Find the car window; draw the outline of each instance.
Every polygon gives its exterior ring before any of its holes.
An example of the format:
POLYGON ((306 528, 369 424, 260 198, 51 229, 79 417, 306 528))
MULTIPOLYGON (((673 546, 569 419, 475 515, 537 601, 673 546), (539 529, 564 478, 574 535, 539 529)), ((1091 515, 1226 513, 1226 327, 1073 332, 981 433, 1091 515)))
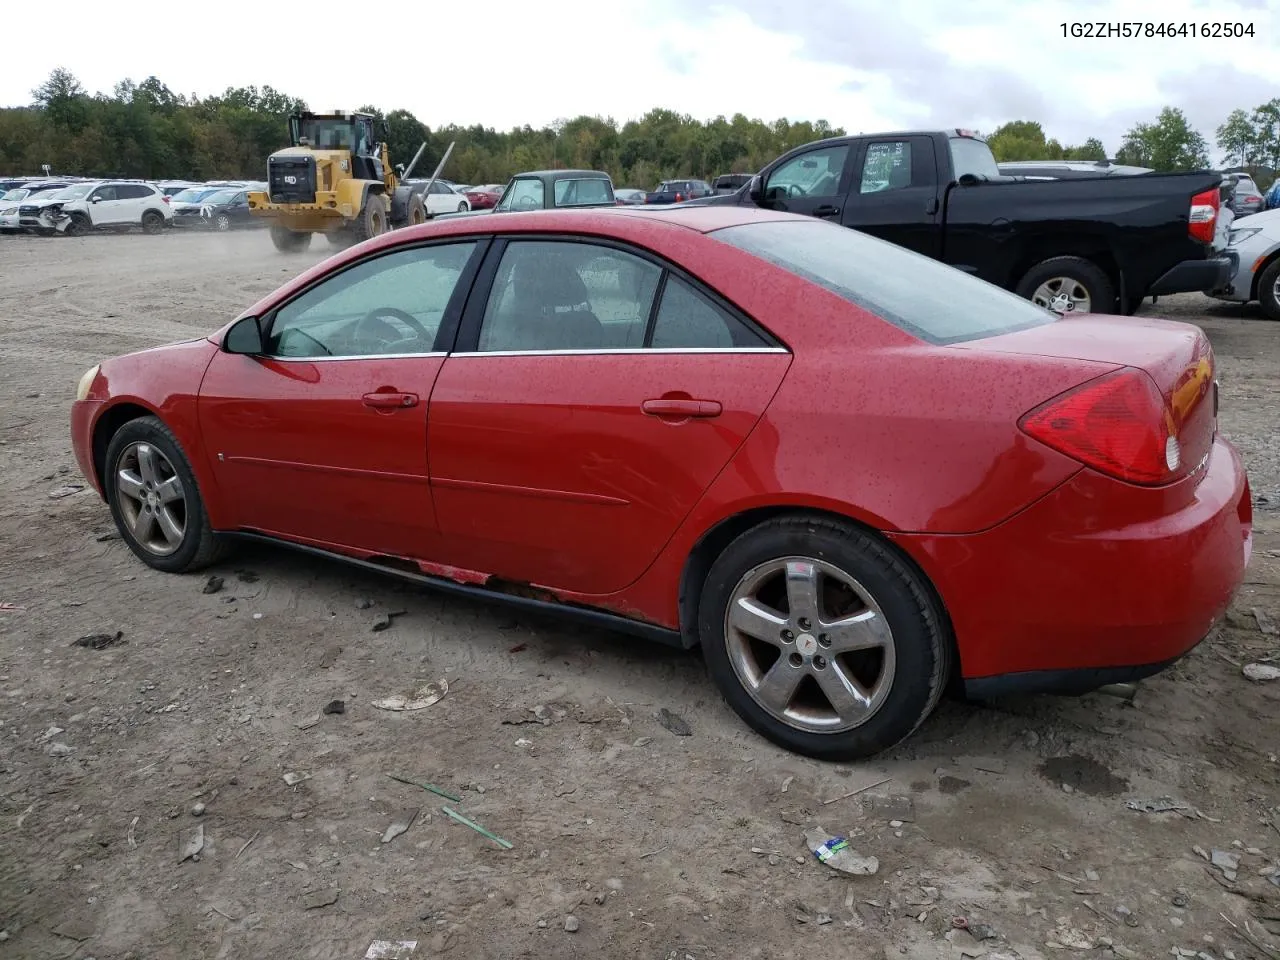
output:
POLYGON ((925 256, 871 236, 826 221, 802 218, 784 221, 764 221, 715 230, 711 236, 788 270, 929 343, 946 344, 987 337, 1054 322, 1056 315, 1008 291, 925 256))
POLYGON ((860 193, 865 194, 900 189, 911 186, 911 154, 910 143, 906 141, 876 142, 868 144, 861 172, 860 193))
POLYGON ((543 208, 545 192, 542 180, 534 178, 521 178, 512 181, 498 205, 502 210, 530 210, 543 208))
POLYGON ((139 199, 154 196, 154 191, 150 188, 144 185, 132 184, 121 184, 116 187, 117 195, 117 199, 139 199))
POLYGON ((669 275, 665 285, 654 328, 651 346, 655 348, 703 348, 764 347, 768 345, 761 337, 739 320, 681 279, 669 275))
POLYGON ((556 180, 554 184, 554 206, 568 206, 612 203, 613 199, 608 181, 601 178, 575 179, 556 180))
POLYGON ((478 345, 481 352, 614 349, 642 347, 661 268, 648 261, 614 248, 586 243, 546 241, 514 241, 505 249, 483 317, 478 345))
POLYGON ((993 154, 988 144, 984 141, 968 137, 957 136, 948 138, 955 179, 968 173, 983 179, 995 179, 1001 175, 993 154))
POLYGON ((765 198, 771 200, 784 200, 788 198, 837 196, 839 184, 849 150, 847 143, 819 148, 802 154, 785 162, 769 174, 765 187, 765 198))
POLYGON ((89 198, 91 200, 113 201, 118 199, 117 188, 112 185, 104 185, 95 189, 89 198))
POLYGON ((272 324, 266 354, 283 358, 348 357, 432 353, 439 324, 460 276, 476 246, 474 242, 459 242, 397 251, 360 263, 317 285, 279 309, 272 324))

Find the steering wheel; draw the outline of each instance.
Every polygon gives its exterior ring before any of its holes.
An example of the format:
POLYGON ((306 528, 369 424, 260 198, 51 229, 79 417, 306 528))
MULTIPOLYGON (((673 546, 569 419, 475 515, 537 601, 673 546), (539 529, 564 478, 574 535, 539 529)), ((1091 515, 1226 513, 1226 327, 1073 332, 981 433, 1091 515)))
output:
MULTIPOLYGON (((390 325, 380 320, 381 317, 391 317, 403 322, 413 330, 417 338, 423 341, 430 341, 434 339, 418 319, 404 310, 393 307, 377 307, 365 314, 356 324, 352 332, 352 339, 358 342, 367 334, 365 328, 377 320, 383 329, 390 329, 390 325)), ((407 339, 400 336, 393 328, 391 337, 369 334, 377 337, 381 345, 396 342, 401 342, 407 339)))
POLYGON ((807 195, 803 187, 798 184, 791 184, 788 188, 788 195, 793 198, 803 197, 807 195))

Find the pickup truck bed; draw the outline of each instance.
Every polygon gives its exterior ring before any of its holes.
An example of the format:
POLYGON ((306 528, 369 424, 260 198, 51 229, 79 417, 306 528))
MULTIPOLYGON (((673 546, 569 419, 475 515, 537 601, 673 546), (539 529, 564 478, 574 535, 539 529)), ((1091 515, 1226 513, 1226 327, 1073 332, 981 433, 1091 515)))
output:
POLYGON ((739 203, 824 217, 939 260, 1061 312, 1132 313, 1146 296, 1213 289, 1233 274, 1234 260, 1215 245, 1221 208, 1221 175, 1209 172, 1030 182, 1001 175, 986 142, 965 130, 865 135, 827 139, 796 148, 773 162, 737 194, 692 201, 701 204, 739 203))

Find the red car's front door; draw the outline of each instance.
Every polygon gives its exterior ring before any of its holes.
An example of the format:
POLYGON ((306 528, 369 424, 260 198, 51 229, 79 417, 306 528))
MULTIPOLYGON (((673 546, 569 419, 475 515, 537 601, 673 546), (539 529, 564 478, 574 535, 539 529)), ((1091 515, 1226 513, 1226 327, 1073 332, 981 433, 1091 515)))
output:
POLYGON ((432 487, 448 562, 508 579, 588 594, 607 594, 623 588, 641 575, 756 424, 785 373, 791 355, 750 322, 654 262, 611 248, 581 242, 515 240, 490 252, 501 259, 488 300, 469 309, 456 352, 446 360, 432 394, 428 429, 432 487))
POLYGON ((471 241, 401 249, 360 262, 322 281, 273 311, 264 356, 219 353, 209 367, 201 387, 200 420, 205 446, 224 499, 233 509, 237 527, 363 552, 420 558, 434 554, 438 533, 428 479, 426 440, 428 400, 444 359, 435 342, 445 312, 460 309, 462 297, 454 292, 477 246, 471 241))

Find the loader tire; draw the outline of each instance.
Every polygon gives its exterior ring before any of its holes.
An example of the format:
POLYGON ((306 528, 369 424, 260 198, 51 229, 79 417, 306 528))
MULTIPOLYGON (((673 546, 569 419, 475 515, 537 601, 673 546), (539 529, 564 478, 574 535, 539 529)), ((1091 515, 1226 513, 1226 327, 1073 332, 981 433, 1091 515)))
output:
POLYGON ((377 194, 370 194, 366 199, 364 206, 354 226, 354 235, 357 242, 361 242, 386 232, 388 223, 386 206, 381 196, 377 194))
POLYGON ((272 226, 270 232, 272 241, 278 251, 289 253, 299 253, 304 251, 309 247, 311 240, 311 232, 296 232, 281 226, 272 226))

